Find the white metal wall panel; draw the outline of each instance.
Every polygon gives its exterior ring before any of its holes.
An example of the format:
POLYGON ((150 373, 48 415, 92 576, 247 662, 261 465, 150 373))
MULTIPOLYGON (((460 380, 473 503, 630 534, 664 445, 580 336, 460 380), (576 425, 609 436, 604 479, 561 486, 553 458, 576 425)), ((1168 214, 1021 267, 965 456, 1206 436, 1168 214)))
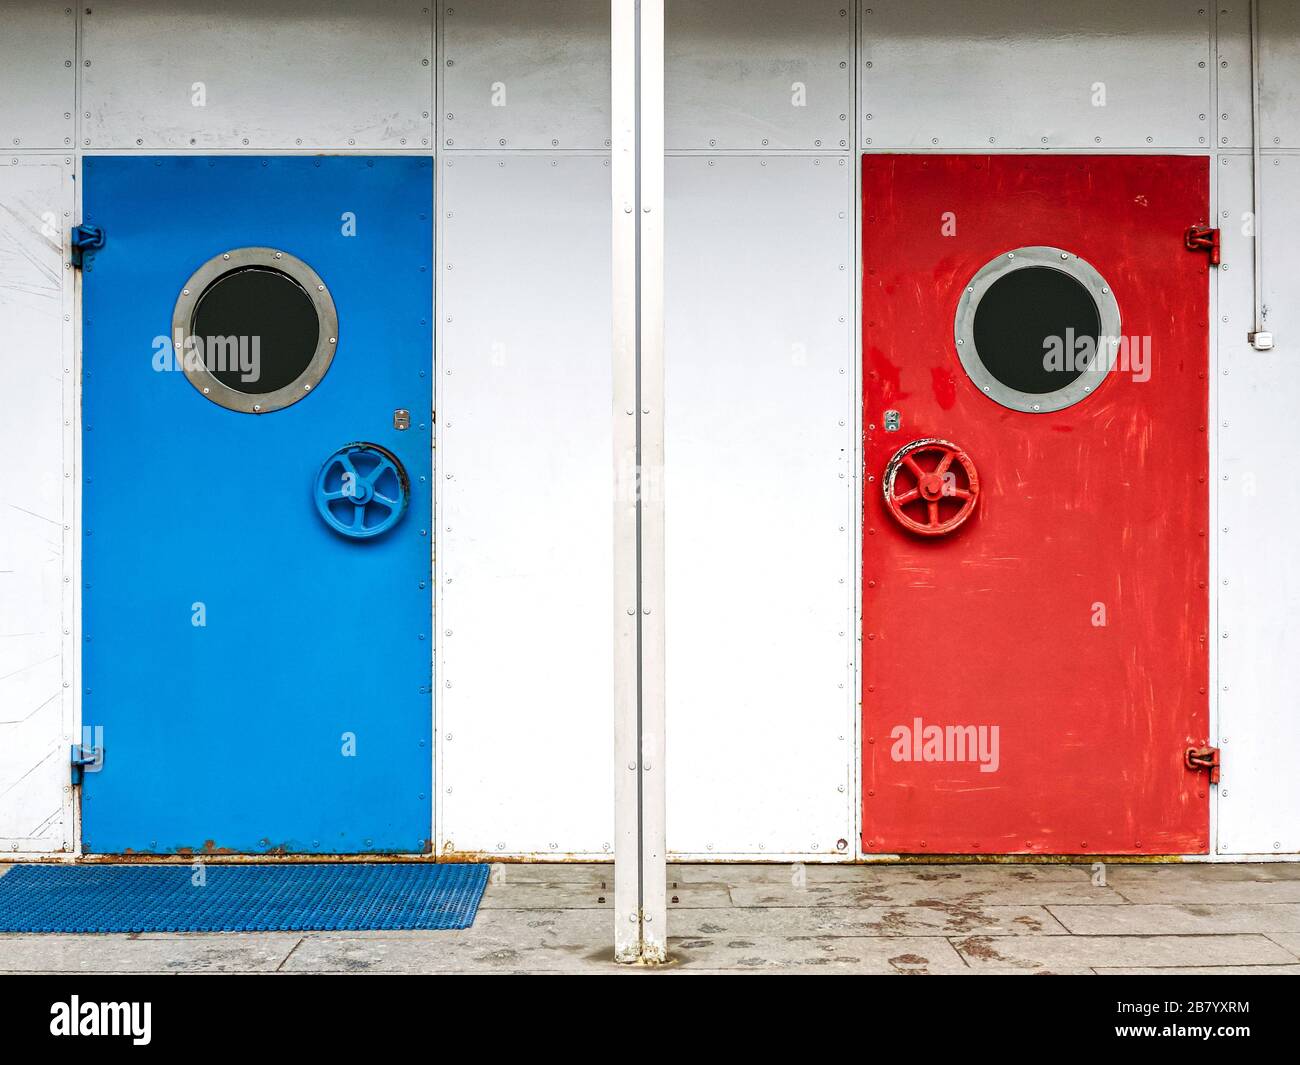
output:
POLYGON ((353 148, 392 149, 429 147, 432 127, 433 16, 426 0, 373 0, 361 5, 348 0, 230 0, 216 5, 199 0, 97 0, 82 17, 82 66, 83 144, 95 148, 353 148))
POLYGON ((534 855, 605 855, 612 842, 613 814, 613 503, 610 176, 607 159, 586 154, 459 154, 443 162, 438 423, 439 437, 437 720, 440 743, 440 854, 451 850, 534 855))
POLYGON ((927 147, 1011 149, 1053 147, 1208 147, 1212 136, 1211 5, 1183 0, 1091 0, 964 0, 868 0, 862 7, 859 61, 863 145, 874 149, 927 147))
MULTIPOLYGON (((1262 149, 1300 148, 1300 6, 1293 0, 1259 0, 1260 43, 1261 145, 1262 149)), ((1249 148, 1251 143, 1251 53, 1249 0, 1225 0, 1217 8, 1218 95, 1216 144, 1220 149, 1249 148)))
POLYGON ((1295 531, 1300 525, 1300 486, 1293 469, 1300 397, 1300 251, 1287 235, 1300 225, 1300 156, 1264 156, 1262 229, 1267 320, 1278 345, 1268 353, 1253 350, 1245 338, 1252 324, 1251 241, 1242 231, 1251 210, 1251 157, 1239 155, 1219 159, 1219 205, 1227 273, 1219 272, 1218 479, 1219 551, 1217 641, 1219 649, 1218 704, 1223 767, 1218 806, 1218 853, 1227 854, 1300 852, 1300 775, 1294 770, 1300 747, 1298 696, 1300 685, 1300 565, 1295 531))
POLYGON ((670 149, 825 149, 846 148, 852 144, 852 68, 854 44, 853 9, 842 0, 709 0, 670 0, 667 6, 665 36, 666 145, 670 149))
POLYGON ((1213 116, 1216 126, 1211 142, 1220 149, 1250 147, 1252 128, 1250 14, 1250 0, 1223 0, 1216 9, 1216 65, 1214 69, 1217 91, 1213 116))
POLYGON ((71 146, 74 138, 76 26, 75 7, 46 0, 8 0, 0 13, 0 148, 65 148, 71 146))
POLYGON ((603 149, 610 144, 610 9, 607 0, 457 0, 443 8, 442 35, 441 145, 446 148, 603 149))
POLYGON ((73 205, 72 161, 61 156, 24 156, 0 165, 0 384, 0 453, 3 457, 4 506, 0 507, 0 852, 34 853, 67 850, 73 836, 72 809, 68 786, 75 647, 72 596, 75 566, 68 553, 76 546, 71 527, 75 486, 71 465, 71 422, 75 384, 72 363, 73 285, 64 261, 64 237, 73 205))
MULTIPOLYGON (((1261 143, 1263 147, 1300 148, 1300 5, 1293 0, 1260 0, 1260 45, 1261 143)), ((1231 0, 1237 6, 1246 6, 1246 0, 1231 0)))
POLYGON ((845 156, 691 156, 668 158, 665 261, 666 559, 668 847, 673 854, 710 855, 855 854, 853 820, 855 527, 854 430, 854 290, 853 175, 845 156))

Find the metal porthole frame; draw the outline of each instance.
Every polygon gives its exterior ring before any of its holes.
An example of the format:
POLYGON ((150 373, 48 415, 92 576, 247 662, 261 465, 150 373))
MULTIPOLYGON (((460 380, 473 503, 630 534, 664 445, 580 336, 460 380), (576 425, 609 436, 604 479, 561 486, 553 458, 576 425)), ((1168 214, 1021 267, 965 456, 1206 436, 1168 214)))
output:
POLYGON ((984 265, 966 285, 958 305, 954 322, 954 337, 958 357, 966 373, 983 394, 1004 407, 1031 414, 1059 411, 1088 397, 1100 386, 1113 366, 1122 333, 1120 310, 1111 287, 1091 263, 1070 252, 1051 246, 1027 246, 1004 253, 984 265), (1083 286, 1096 306, 1100 327, 1099 350, 1093 366, 1056 391, 1041 394, 1022 392, 1001 382, 988 371, 976 348, 974 337, 975 316, 982 298, 996 281, 1013 271, 1031 267, 1045 267, 1065 273, 1083 286))
POLYGON ((175 304, 172 319, 172 337, 175 344, 175 357, 190 383, 207 399, 226 409, 244 413, 261 414, 283 409, 306 397, 324 377, 332 362, 338 343, 338 319, 334 302, 322 279, 307 263, 288 253, 274 248, 249 246, 232 249, 212 257, 196 270, 183 286, 175 304), (213 282, 226 275, 250 267, 262 267, 285 274, 303 289, 316 311, 319 328, 317 347, 306 369, 294 381, 270 393, 243 393, 219 381, 205 366, 190 366, 185 359, 184 342, 189 338, 194 314, 202 295, 213 282))

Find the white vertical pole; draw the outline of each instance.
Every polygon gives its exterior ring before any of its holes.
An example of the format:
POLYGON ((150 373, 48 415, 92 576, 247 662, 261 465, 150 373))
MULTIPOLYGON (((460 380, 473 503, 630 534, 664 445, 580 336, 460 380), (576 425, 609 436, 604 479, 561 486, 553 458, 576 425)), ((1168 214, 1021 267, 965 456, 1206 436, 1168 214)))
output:
POLYGON ((665 736, 665 528, 664 439, 664 0, 640 0, 640 104, 639 109, 640 169, 640 312, 641 562, 641 674, 642 828, 641 851, 642 881, 642 959, 654 964, 667 958, 667 912, 665 736))
POLYGON ((638 510, 635 485, 638 450, 636 407, 638 391, 638 298, 636 93, 636 6, 633 0, 611 0, 612 219, 613 415, 615 498, 614 529, 614 587, 615 839, 615 957, 620 962, 635 962, 641 957, 641 898, 638 739, 639 706, 638 569, 638 510))
POLYGON ((615 709, 615 954, 618 961, 654 963, 666 960, 666 905, 664 753, 663 513, 663 0, 611 0, 614 431, 615 709))

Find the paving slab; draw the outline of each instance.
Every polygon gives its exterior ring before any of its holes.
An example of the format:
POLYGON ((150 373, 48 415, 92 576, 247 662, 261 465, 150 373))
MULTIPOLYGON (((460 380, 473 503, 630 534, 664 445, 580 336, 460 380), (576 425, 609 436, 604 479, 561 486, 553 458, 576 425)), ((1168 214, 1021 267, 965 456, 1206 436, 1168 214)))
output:
POLYGON ((1271 932, 1267 934, 1269 938, 1291 952, 1298 959, 1300 959, 1300 934, 1293 933, 1271 932))
POLYGON ((535 972, 573 972, 585 969, 614 968, 612 957, 612 929, 606 928, 601 939, 526 933, 521 930, 499 931, 476 929, 441 934, 437 939, 416 939, 406 936, 358 936, 347 933, 308 933, 283 966, 284 972, 389 973, 427 973, 450 972, 479 973, 522 971, 535 972))
POLYGON ((1219 934, 1232 933, 1300 933, 1300 904, 1138 904, 1116 907, 1078 906, 1050 906, 1050 913, 1072 933, 1083 935, 1219 934))
POLYGON ((1077 864, 937 864, 927 865, 876 862, 868 863, 811 864, 807 863, 669 865, 669 881, 726 883, 730 886, 803 883, 818 884, 843 883, 867 884, 934 883, 949 881, 978 884, 999 884, 1030 882, 1085 882, 1091 878, 1090 866, 1077 864))
POLYGON ((963 972, 968 967, 945 937, 878 937, 874 938, 778 936, 767 935, 749 936, 726 933, 694 937, 671 936, 669 940, 670 955, 678 968, 704 967, 726 970, 773 971, 802 973, 822 971, 841 971, 859 973, 908 973, 919 974, 963 972))
POLYGON ((1242 863, 1193 862, 1158 863, 1126 863, 1113 862, 1105 864, 1106 879, 1115 884, 1164 882, 1194 883, 1199 882, 1300 880, 1300 862, 1242 863))
POLYGON ((1041 906, 1054 904, 1123 905, 1126 900, 1112 888, 1095 886, 1088 880, 1051 881, 1039 880, 967 880, 963 877, 920 881, 888 877, 877 877, 861 883, 834 882, 797 887, 788 884, 740 885, 731 888, 731 900, 737 906, 766 908, 820 906, 917 905, 946 902, 972 906, 1021 905, 1041 906))
POLYGON ((1206 966, 1196 967, 1097 967, 1095 971, 1097 975, 1158 975, 1191 976, 1224 975, 1230 976, 1243 975, 1300 975, 1300 964, 1291 965, 1281 964, 1275 965, 1206 966))
POLYGON ((1124 935, 1071 936, 997 937, 977 936, 953 940, 954 947, 972 967, 985 970, 1007 969, 1040 972, 1052 972, 1099 967, 1147 966, 1152 967, 1226 966, 1292 963, 1293 957, 1289 952, 1263 935, 1124 935))
MULTIPOLYGON (((489 882, 479 909, 552 909, 613 908, 613 885, 610 881, 607 888, 601 888, 598 883, 589 884, 569 883, 526 883, 509 880, 503 882, 489 882)), ((731 905, 727 885, 706 883, 683 884, 677 889, 670 891, 670 898, 677 898, 670 905, 674 907, 714 907, 731 905)))
POLYGON ((500 862, 490 864, 490 883, 551 884, 605 884, 612 890, 614 874, 613 863, 580 863, 558 862, 544 863, 500 862))
POLYGON ((0 935, 0 973, 33 972, 61 973, 74 972, 276 972, 302 937, 299 933, 206 933, 143 937, 130 935, 0 935))
POLYGON ((1141 882, 1110 881, 1111 886, 1128 902, 1138 904, 1167 903, 1237 904, 1256 903, 1300 903, 1300 879, 1243 879, 1239 880, 1187 878, 1170 877, 1141 882))
POLYGON ((1064 935, 1069 933, 1044 907, 974 906, 959 902, 937 901, 933 904, 892 907, 802 907, 691 909, 669 912, 669 926, 671 934, 705 936, 720 934, 755 935, 774 934, 809 937, 871 937, 953 935, 1064 935))

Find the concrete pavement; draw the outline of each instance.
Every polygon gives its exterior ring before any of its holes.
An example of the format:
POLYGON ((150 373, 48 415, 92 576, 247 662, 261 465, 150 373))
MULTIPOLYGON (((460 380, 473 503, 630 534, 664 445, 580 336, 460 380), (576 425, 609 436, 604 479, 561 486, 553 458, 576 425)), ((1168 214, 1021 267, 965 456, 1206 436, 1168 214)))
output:
MULTIPOLYGON (((1300 864, 1263 863, 1247 865, 1107 863, 1098 870, 1091 864, 682 865, 670 867, 670 963, 656 973, 771 972, 952 973, 1300 973, 1300 864)), ((0 935, 0 972, 363 972, 386 973, 600 972, 651 975, 612 963, 612 866, 604 865, 503 864, 495 867, 474 927, 457 932, 360 932, 94 935, 0 935)))

